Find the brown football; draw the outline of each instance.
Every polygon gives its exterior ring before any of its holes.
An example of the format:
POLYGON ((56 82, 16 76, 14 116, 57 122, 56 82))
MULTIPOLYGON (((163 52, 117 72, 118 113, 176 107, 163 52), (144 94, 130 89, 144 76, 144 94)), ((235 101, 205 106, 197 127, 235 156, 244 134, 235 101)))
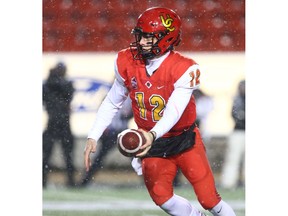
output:
POLYGON ((120 152, 122 154, 127 157, 134 157, 134 156, 142 151, 140 148, 146 141, 145 137, 144 137, 143 133, 135 129, 127 129, 118 134, 117 141, 117 145, 120 152))

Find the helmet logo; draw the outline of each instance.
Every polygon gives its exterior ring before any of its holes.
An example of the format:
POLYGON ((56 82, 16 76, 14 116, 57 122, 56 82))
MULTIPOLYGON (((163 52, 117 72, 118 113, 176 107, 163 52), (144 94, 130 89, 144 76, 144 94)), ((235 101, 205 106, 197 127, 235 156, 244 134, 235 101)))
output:
POLYGON ((171 32, 175 30, 175 27, 172 26, 171 28, 171 26, 174 20, 167 14, 167 19, 165 19, 161 14, 160 16, 162 23, 165 28, 171 32))

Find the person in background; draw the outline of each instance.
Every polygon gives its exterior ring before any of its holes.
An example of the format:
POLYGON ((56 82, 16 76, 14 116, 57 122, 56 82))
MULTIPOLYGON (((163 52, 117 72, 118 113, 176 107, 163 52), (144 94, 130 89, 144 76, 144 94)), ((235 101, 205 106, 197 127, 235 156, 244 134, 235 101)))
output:
POLYGON ((50 161, 52 151, 55 143, 60 142, 63 150, 66 165, 67 179, 68 177, 67 185, 71 187, 75 185, 74 176, 73 154, 74 142, 74 138, 70 126, 70 117, 71 111, 70 106, 73 96, 75 90, 71 81, 67 80, 66 75, 67 70, 66 66, 63 62, 59 62, 54 68, 50 69, 49 75, 46 81, 43 85, 42 97, 43 101, 44 108, 46 109, 48 116, 48 123, 46 128, 43 133, 43 165, 42 169, 43 173, 43 187, 45 188, 47 185, 47 181, 48 173, 51 172, 50 161))
POLYGON ((207 134, 206 129, 207 120, 208 116, 213 109, 214 107, 213 100, 211 96, 207 95, 204 91, 200 89, 195 89, 197 90, 194 90, 193 94, 195 98, 196 104, 196 110, 197 114, 196 118, 196 122, 201 132, 203 140, 204 139, 208 138, 209 135, 207 134))
POLYGON ((127 97, 131 99, 134 119, 139 131, 143 132, 147 142, 141 147, 142 151, 132 161, 132 165, 138 175, 143 175, 144 182, 150 196, 156 205, 169 215, 176 216, 203 216, 204 214, 186 199, 174 193, 173 181, 179 168, 193 188, 199 202, 204 209, 208 210, 215 216, 235 216, 233 209, 221 197, 217 191, 213 174, 206 154, 206 150, 199 129, 195 123, 196 117, 196 109, 193 91, 199 87, 201 71, 199 65, 192 59, 174 50, 181 40, 181 19, 172 9, 159 7, 154 7, 148 9, 138 17, 137 23, 132 33, 135 37, 135 41, 129 47, 118 52, 116 57, 114 70, 116 77, 112 87, 98 109, 95 121, 88 135, 84 152, 84 161, 87 172, 91 165, 90 154, 96 152, 97 142, 123 104, 127 97))
POLYGON ((234 121, 234 128, 232 132, 228 138, 227 145, 226 153, 225 155, 223 169, 221 177, 221 187, 228 189, 233 189, 237 187, 241 181, 241 177, 242 177, 244 173, 244 169, 245 165, 244 166, 245 143, 245 79, 239 82, 236 96, 233 100, 232 110, 231 114, 234 121), (242 173, 241 170, 241 164, 242 166, 242 173))
POLYGON ((104 132, 101 137, 99 141, 101 144, 101 146, 99 146, 99 151, 95 157, 94 156, 93 162, 89 171, 85 173, 85 175, 79 185, 80 187, 84 187, 88 185, 92 179, 95 174, 102 168, 103 168, 103 163, 108 154, 116 147, 117 135, 124 130, 128 128, 129 122, 133 116, 133 114, 131 106, 131 102, 130 98, 126 98, 128 99, 124 102, 123 106, 115 116, 112 122, 104 132))

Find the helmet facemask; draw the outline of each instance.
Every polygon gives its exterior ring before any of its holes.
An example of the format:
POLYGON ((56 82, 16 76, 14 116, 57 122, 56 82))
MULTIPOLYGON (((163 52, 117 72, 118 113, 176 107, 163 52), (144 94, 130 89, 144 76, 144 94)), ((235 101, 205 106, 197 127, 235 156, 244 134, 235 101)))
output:
POLYGON ((161 48, 158 46, 160 41, 161 41, 168 32, 162 32, 164 31, 153 33, 146 33, 142 31, 142 30, 138 28, 134 28, 132 31, 132 35, 133 33, 135 37, 135 42, 132 42, 130 45, 130 49, 132 53, 134 59, 139 60, 144 60, 151 59, 161 54, 161 48), (151 48, 146 50, 144 46, 140 44, 140 41, 142 37, 152 37, 152 42, 155 37, 157 40, 156 42, 148 43, 147 47, 151 48))

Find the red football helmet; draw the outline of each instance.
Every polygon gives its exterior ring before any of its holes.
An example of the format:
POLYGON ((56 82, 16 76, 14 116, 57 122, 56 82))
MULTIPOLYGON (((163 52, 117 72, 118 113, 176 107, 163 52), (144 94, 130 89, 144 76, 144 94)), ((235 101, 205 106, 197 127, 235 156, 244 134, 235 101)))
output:
POLYGON ((172 49, 180 43, 181 39, 181 21, 179 16, 172 10, 167 8, 159 7, 153 7, 148 9, 138 17, 137 24, 131 33, 135 35, 136 41, 130 44, 130 49, 132 53, 134 59, 138 59, 143 60, 150 59, 163 54, 172 49), (151 49, 149 51, 143 50, 141 44, 140 46, 140 41, 143 36, 148 37, 155 37, 157 40, 157 42, 153 44, 151 49))

